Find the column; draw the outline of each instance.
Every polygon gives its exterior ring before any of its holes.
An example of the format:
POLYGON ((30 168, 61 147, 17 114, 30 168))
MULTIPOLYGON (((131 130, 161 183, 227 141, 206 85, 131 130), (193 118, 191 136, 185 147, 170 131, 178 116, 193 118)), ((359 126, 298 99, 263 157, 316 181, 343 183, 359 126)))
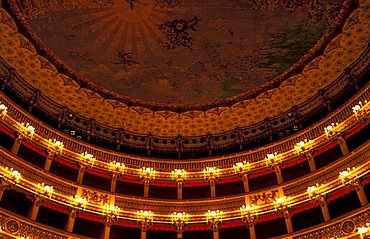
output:
POLYGON ((219 239, 219 234, 218 230, 219 229, 213 231, 213 239, 219 239))
POLYGON ((5 188, 5 187, 0 186, 0 202, 1 202, 3 194, 4 194, 5 188))
POLYGON ((73 231, 75 219, 77 214, 77 210, 76 209, 72 209, 69 215, 67 223, 65 227, 65 231, 72 233, 73 231))
POLYGON ((275 169, 275 171, 277 179, 278 184, 282 184, 283 183, 283 179, 281 170, 279 166, 278 165, 275 169))
POLYGON ((147 198, 149 197, 149 182, 145 182, 144 187, 144 197, 147 198))
POLYGON ((287 212, 285 216, 284 214, 286 226, 287 227, 287 231, 288 233, 292 233, 293 231, 293 227, 290 214, 287 212))
POLYGON ((28 217, 30 219, 34 221, 36 221, 37 216, 38 214, 39 208, 41 205, 41 203, 42 199, 40 198, 36 198, 34 201, 32 206, 29 212, 28 217))
POLYGON ((247 192, 245 193, 249 192, 249 185, 248 178, 248 174, 243 174, 242 178, 244 187, 244 192, 247 192))
POLYGON ((361 204, 361 206, 364 206, 368 204, 368 201, 365 193, 362 186, 361 185, 357 185, 359 186, 356 186, 356 192, 361 204))
POLYGON ((249 226, 250 239, 256 239, 256 236, 255 229, 254 225, 250 225, 252 226, 249 226))
POLYGON ((180 200, 182 199, 182 191, 183 183, 181 182, 177 182, 177 199, 180 200))
POLYGON ((51 166, 52 160, 53 157, 50 155, 48 155, 45 162, 44 167, 44 169, 45 171, 49 171, 51 166))
POLYGON ((81 165, 79 169, 77 180, 78 185, 79 184, 82 184, 83 180, 84 173, 86 168, 85 166, 81 165))
POLYGON ((113 173, 112 175, 110 188, 110 192, 115 193, 116 189, 116 187, 118 176, 116 173, 113 173))
POLYGON ((13 154, 17 155, 18 152, 22 141, 22 137, 18 136, 15 140, 13 145, 11 151, 13 154))
POLYGON ((182 231, 181 230, 177 232, 177 239, 182 239, 182 231))
POLYGON ((343 154, 344 155, 348 154, 349 152, 345 139, 343 137, 339 136, 337 139, 340 147, 343 154))
POLYGON ((106 222, 105 225, 103 232, 102 239, 109 239, 110 235, 111 223, 106 222))
POLYGON ((329 221, 331 219, 329 211, 327 205, 326 201, 324 199, 324 201, 320 203, 320 205, 324 219, 325 222, 329 221))
POLYGON ((213 197, 211 198, 216 197, 216 191, 215 184, 215 180, 210 180, 211 197, 213 197))
POLYGON ((305 155, 308 161, 309 167, 311 172, 315 171, 316 169, 316 165, 314 159, 314 158, 311 153, 308 153, 305 155))
POLYGON ((143 230, 142 228, 141 233, 141 239, 146 239, 146 230, 143 230))

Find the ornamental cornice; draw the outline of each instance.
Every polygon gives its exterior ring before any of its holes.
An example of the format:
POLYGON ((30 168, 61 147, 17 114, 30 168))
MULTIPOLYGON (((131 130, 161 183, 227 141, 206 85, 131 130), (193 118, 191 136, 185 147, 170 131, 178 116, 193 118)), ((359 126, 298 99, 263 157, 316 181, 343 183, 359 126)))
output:
MULTIPOLYGON (((57 139, 64 143, 65 149, 76 150, 82 152, 88 152, 94 155, 97 159, 97 163, 95 167, 99 168, 99 162, 123 162, 127 168, 140 168, 144 167, 159 168, 164 171, 171 171, 174 167, 183 169, 189 172, 197 171, 201 168, 216 166, 224 168, 232 168, 236 163, 246 161, 252 163, 260 160, 262 166, 264 166, 262 160, 268 153, 286 151, 286 149, 293 149, 296 143, 305 139, 315 139, 315 147, 317 148, 327 143, 327 139, 323 135, 323 129, 332 122, 344 122, 340 129, 345 133, 359 123, 353 113, 352 109, 353 105, 360 101, 368 99, 370 95, 370 89, 368 85, 363 89, 359 93, 340 108, 321 121, 302 131, 288 138, 261 148, 227 156, 215 157, 207 159, 187 160, 173 160, 153 159, 122 154, 96 147, 60 133, 49 126, 37 120, 29 114, 17 106, 4 95, 0 95, 0 102, 3 102, 8 108, 8 114, 9 118, 5 116, 4 121, 8 126, 14 130, 15 122, 29 122, 35 129, 39 137, 34 139, 33 143, 38 144, 44 148, 43 140, 48 139, 57 139)), ((63 156, 73 161, 73 155, 67 153, 63 156)), ((296 155, 291 155, 285 160, 289 160, 296 157, 296 155)), ((101 168, 105 170, 102 163, 101 168)))
MULTIPOLYGON (((100 95, 80 86, 66 75, 62 74, 46 59, 38 54, 31 42, 19 32, 13 18, 2 8, 2 20, 0 24, 6 38, 13 43, 2 50, 1 54, 3 58, 1 73, 2 90, 18 94, 19 98, 26 103, 30 110, 35 108, 60 125, 67 125, 80 130, 89 138, 94 138, 110 143, 118 148, 125 146, 148 152, 173 153, 198 152, 215 151, 233 146, 242 146, 273 131, 299 128, 299 122, 321 110, 330 108, 330 104, 336 101, 340 96, 353 88, 358 80, 368 71, 368 35, 366 8, 366 1, 362 0, 358 5, 356 1, 345 1, 335 31, 333 29, 330 36, 323 37, 320 48, 310 52, 321 52, 308 63, 300 73, 290 77, 277 87, 257 95, 255 99, 233 99, 225 105, 214 107, 205 106, 199 110, 190 110, 186 108, 187 112, 169 112, 162 110, 153 110, 104 98, 100 95), (27 68, 19 55, 23 55, 33 66, 27 68), (88 107, 81 107, 81 102, 86 103, 88 107), (56 94, 56 89, 64 94, 56 94), (18 51, 20 54, 11 54, 18 51)), ((13 15, 24 25, 23 18, 18 10, 13 15)), ((14 11, 14 1, 9 1, 14 11)), ((24 30, 31 34, 30 29, 25 28, 24 30)))

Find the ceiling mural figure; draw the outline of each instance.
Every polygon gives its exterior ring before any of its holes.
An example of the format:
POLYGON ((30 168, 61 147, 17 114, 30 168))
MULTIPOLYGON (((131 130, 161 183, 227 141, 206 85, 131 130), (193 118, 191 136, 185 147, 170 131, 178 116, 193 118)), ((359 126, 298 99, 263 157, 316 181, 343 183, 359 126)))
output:
POLYGON ((263 85, 283 72, 300 59, 320 38, 326 31, 341 5, 341 0, 324 1, 316 0, 157 0, 18 0, 18 3, 33 29, 53 52, 82 77, 114 92, 134 98, 162 103, 204 103, 237 95, 263 85))
POLYGON ((169 50, 180 46, 185 48, 192 49, 192 40, 193 40, 189 35, 189 30, 196 31, 195 27, 201 19, 196 16, 192 18, 192 19, 187 21, 183 19, 176 19, 172 20, 160 25, 158 27, 166 37, 166 41, 163 47, 169 50))

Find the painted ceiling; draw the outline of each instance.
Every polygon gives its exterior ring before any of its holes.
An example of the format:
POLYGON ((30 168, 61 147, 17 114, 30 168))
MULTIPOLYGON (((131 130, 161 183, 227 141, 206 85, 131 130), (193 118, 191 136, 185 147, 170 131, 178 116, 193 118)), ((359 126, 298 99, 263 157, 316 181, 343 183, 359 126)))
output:
POLYGON ((327 27, 335 18, 341 6, 342 0, 321 1, 316 0, 93 0, 17 0, 32 28, 48 47, 70 67, 85 79, 90 80, 111 91, 134 98, 163 103, 204 103, 241 94, 267 82, 281 73, 300 59, 320 38, 326 31, 327 27))
POLYGON ((106 97, 104 88, 95 88, 77 78, 59 61, 58 57, 51 52, 39 41, 27 22, 33 20, 24 20, 24 12, 20 12, 14 0, 8 0, 9 9, 0 7, 0 54, 1 58, 32 86, 38 89, 40 93, 49 99, 84 117, 114 128, 121 128, 136 134, 150 134, 162 136, 196 136, 222 133, 227 131, 252 125, 285 112, 315 96, 319 90, 331 84, 367 50, 370 39, 370 0, 345 0, 342 9, 333 23, 329 32, 298 62, 302 68, 294 74, 286 75, 281 84, 267 88, 252 97, 238 98, 234 101, 225 100, 225 104, 200 106, 193 105, 189 106, 155 106, 133 101, 122 100, 119 96, 113 95, 106 97))

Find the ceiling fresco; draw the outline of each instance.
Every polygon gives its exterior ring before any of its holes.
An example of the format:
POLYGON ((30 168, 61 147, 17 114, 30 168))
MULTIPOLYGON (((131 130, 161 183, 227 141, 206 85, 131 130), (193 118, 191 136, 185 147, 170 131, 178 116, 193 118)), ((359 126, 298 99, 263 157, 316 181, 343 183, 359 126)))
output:
POLYGON ((320 38, 339 10, 342 1, 336 0, 322 2, 317 0, 128 0, 17 0, 32 28, 51 50, 82 77, 114 92, 134 98, 162 103, 203 103, 225 98, 243 93, 267 82, 284 71, 300 59, 320 38))

